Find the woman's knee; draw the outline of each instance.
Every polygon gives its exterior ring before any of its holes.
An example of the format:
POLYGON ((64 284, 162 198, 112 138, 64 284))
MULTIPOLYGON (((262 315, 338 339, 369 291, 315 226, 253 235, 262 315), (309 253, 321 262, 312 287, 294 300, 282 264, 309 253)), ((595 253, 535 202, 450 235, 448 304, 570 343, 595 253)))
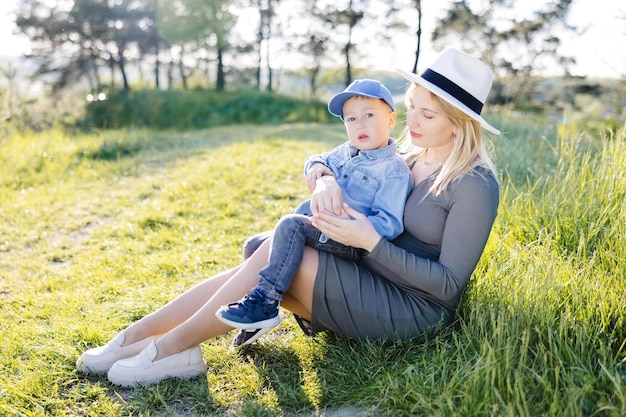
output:
POLYGON ((244 260, 248 259, 260 246, 263 242, 267 240, 271 235, 271 231, 266 231, 253 236, 246 240, 243 246, 242 256, 244 260))

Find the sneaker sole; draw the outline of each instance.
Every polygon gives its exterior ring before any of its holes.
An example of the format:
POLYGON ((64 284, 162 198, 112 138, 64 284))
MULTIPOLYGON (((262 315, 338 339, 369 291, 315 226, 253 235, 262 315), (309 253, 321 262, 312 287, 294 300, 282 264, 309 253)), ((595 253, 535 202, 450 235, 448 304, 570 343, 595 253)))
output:
MULTIPOLYGON (((228 347, 232 349, 240 348, 244 346, 249 345, 256 341, 262 336, 267 333, 275 327, 270 328, 266 328, 250 329, 247 330, 241 329, 228 347)), ((281 311, 279 311, 280 320, 284 319, 284 313, 281 311)))
POLYGON ((250 345, 273 328, 261 328, 259 329, 247 330, 241 329, 235 339, 230 343, 229 347, 233 349, 240 348, 244 346, 250 345))
POLYGON ((241 329, 246 330, 252 330, 270 328, 277 326, 281 322, 280 314, 277 314, 275 317, 258 322, 244 323, 233 321, 223 317, 221 313, 223 312, 220 310, 218 310, 215 315, 222 322, 232 327, 241 329))
POLYGON ((302 318, 294 313, 293 315, 295 320, 303 332, 308 336, 313 336, 315 335, 315 331, 313 330, 311 321, 302 318))
POLYGON ((124 387, 132 387, 138 385, 145 386, 160 382, 169 378, 190 379, 205 373, 207 372, 206 361, 201 364, 197 364, 179 368, 174 371, 169 372, 165 375, 156 375, 139 380, 135 379, 132 380, 128 379, 119 378, 114 374, 109 373, 108 376, 109 381, 117 385, 124 387))

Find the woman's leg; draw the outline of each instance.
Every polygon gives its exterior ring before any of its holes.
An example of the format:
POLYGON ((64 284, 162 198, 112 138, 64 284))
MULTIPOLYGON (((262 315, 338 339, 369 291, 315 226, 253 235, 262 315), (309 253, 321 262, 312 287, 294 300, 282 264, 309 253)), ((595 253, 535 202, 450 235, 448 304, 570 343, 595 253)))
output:
POLYGON ((164 334, 182 323, 195 314, 240 268, 243 264, 214 276, 201 282, 188 290, 156 311, 147 315, 124 330, 124 342, 122 346, 131 344, 150 336, 164 334))
POLYGON ((310 320, 311 316, 313 299, 313 290, 319 263, 319 257, 318 250, 305 245, 304 249, 302 261, 298 270, 287 292, 283 298, 282 306, 303 318, 310 320))
MULTIPOLYGON (((130 326, 107 344, 87 351, 77 359, 77 371, 88 373, 107 373, 110 381, 120 385, 157 382, 166 377, 191 377, 206 370, 206 364, 202 359, 199 343, 232 330, 216 318, 215 314, 219 307, 242 297, 257 283, 259 270, 268 262, 270 242, 264 242, 252 257, 238 267, 215 276, 195 286, 163 307, 130 326), (154 338, 162 334, 162 338, 154 338)), ((306 247, 303 261, 288 294, 287 308, 293 308, 305 317, 310 317, 314 281, 317 269, 318 252, 306 247)))
POLYGON ((249 238, 245 241, 243 247, 242 252, 243 260, 248 259, 259 247, 263 242, 272 236, 273 231, 267 231, 260 233, 249 238))
MULTIPOLYGON (((293 278, 297 281, 295 285, 290 286, 290 290, 285 293, 281 305, 298 315, 310 321, 313 287, 318 260, 317 251, 305 246, 303 254, 302 264, 307 271, 314 271, 313 275, 308 274, 304 275, 299 270, 300 278, 293 278), (302 304, 291 292, 297 293, 301 298, 303 294, 310 294, 310 299, 311 303, 302 304), (305 288, 302 288, 305 282, 308 282, 305 288), (307 254, 308 251, 312 252, 307 254)), ((262 243, 272 237, 273 231, 265 231, 250 238, 244 243, 243 252, 243 259, 246 260, 253 255, 256 250, 260 247, 262 243)), ((309 200, 299 207, 305 207, 308 213, 309 200)), ((299 213, 300 209, 295 211, 299 213)))
MULTIPOLYGON (((267 263, 269 256, 270 242, 264 242, 255 253, 232 274, 210 298, 189 318, 163 335, 156 343, 158 353, 154 360, 158 360, 183 351, 211 338, 224 334, 233 329, 217 319, 215 313, 221 306, 237 300, 244 296, 258 282, 258 272, 267 263)), ((317 269, 318 256, 317 251, 307 247, 301 266, 296 275, 289 290, 289 296, 284 308, 292 306, 303 314, 303 317, 310 317, 312 303, 313 285, 317 269)), ((159 310, 156 314, 161 318, 162 314, 159 310)))
POLYGON ((229 279, 239 270, 240 266, 200 283, 155 312, 144 317, 121 332, 104 345, 89 349, 79 356, 76 363, 77 370, 82 373, 106 373, 117 361, 134 356, 150 345, 158 336, 167 332, 192 317, 211 297, 229 279))

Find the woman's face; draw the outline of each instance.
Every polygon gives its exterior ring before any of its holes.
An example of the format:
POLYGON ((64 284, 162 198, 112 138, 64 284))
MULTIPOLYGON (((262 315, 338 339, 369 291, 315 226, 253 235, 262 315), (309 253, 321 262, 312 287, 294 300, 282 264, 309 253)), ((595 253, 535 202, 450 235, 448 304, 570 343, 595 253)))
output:
POLYGON ((424 148, 452 147, 456 133, 456 127, 438 104, 428 90, 418 85, 414 89, 407 98, 407 111, 406 122, 413 145, 424 148))

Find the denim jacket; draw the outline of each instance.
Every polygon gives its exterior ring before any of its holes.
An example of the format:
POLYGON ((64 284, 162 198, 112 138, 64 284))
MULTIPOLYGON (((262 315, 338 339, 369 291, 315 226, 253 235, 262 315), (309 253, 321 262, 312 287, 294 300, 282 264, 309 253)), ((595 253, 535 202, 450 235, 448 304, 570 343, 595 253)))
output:
POLYGON ((390 137, 388 146, 373 150, 359 151, 353 144, 348 141, 329 152, 309 157, 305 161, 304 175, 306 175, 313 164, 321 163, 332 170, 343 193, 344 201, 352 208, 367 216, 379 234, 387 240, 393 239, 403 231, 403 213, 406 200, 413 187, 413 181, 411 173, 406 163, 397 153, 397 146, 395 140, 390 137))

